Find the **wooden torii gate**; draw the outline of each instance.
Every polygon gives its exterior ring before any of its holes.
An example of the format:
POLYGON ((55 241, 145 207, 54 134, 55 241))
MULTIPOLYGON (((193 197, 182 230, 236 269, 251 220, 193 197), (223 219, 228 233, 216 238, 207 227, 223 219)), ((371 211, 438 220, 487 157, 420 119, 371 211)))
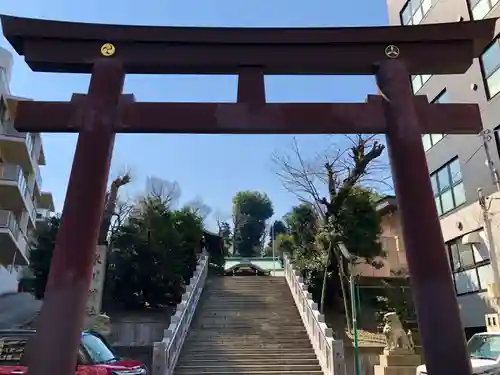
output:
POLYGON ((408 262, 420 330, 429 374, 470 375, 471 371, 456 297, 432 191, 421 138, 422 133, 477 134, 482 128, 478 107, 474 104, 429 104, 426 97, 412 96, 409 74, 459 74, 465 72, 493 38, 495 20, 418 26, 297 29, 212 28, 121 26, 60 22, 1 16, 4 35, 34 71, 92 73, 88 95, 73 95, 70 102, 20 102, 15 123, 16 130, 24 132, 73 132, 79 135, 58 236, 33 353, 29 360, 29 375, 68 375, 73 372, 84 314, 85 304, 114 141, 115 133, 318 133, 386 133, 397 199, 400 208, 408 262), (375 75, 382 96, 369 95, 366 103, 307 104, 270 104, 265 101, 263 74, 336 74, 375 75), (239 74, 237 103, 135 103, 133 95, 121 94, 126 73, 189 74, 239 74))

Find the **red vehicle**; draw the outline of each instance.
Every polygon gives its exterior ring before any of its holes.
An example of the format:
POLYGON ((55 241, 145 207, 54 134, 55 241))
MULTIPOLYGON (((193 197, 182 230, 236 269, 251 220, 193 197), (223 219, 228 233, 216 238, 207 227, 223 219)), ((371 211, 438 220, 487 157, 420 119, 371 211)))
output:
MULTIPOLYGON (((78 361, 74 375, 148 375, 147 367, 135 360, 131 360, 120 358, 113 350, 102 336, 97 333, 88 331, 83 331, 81 338, 81 342, 78 355, 78 361)), ((36 332, 33 330, 21 329, 23 330, 0 330, 0 375, 20 375, 27 374, 26 358, 24 358, 25 347, 30 338, 34 336, 36 332)))

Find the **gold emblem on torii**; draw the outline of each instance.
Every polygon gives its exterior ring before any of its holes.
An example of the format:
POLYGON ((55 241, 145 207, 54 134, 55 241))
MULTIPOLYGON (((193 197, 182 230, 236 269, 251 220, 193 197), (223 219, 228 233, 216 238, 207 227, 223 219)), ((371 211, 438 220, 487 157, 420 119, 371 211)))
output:
POLYGON ((116 50, 115 46, 111 43, 106 43, 102 45, 100 51, 102 56, 109 57, 114 55, 116 51, 116 50))

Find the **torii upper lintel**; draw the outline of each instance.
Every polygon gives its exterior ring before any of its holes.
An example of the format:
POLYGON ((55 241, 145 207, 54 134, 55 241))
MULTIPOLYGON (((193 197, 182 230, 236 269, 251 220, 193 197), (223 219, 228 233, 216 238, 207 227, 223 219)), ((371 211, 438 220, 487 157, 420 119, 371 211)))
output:
POLYGON ((398 45, 410 74, 463 74, 469 67, 473 58, 478 56, 494 36, 495 18, 470 22, 408 26, 328 28, 223 28, 132 26, 64 22, 24 18, 1 15, 4 35, 20 55, 24 55, 29 66, 35 71, 58 72, 90 73, 95 59, 100 58, 100 49, 103 43, 113 43, 116 49, 114 56, 123 62, 126 73, 185 74, 237 74, 241 66, 259 66, 264 74, 373 74, 373 62, 385 59, 384 50, 387 45, 398 45))

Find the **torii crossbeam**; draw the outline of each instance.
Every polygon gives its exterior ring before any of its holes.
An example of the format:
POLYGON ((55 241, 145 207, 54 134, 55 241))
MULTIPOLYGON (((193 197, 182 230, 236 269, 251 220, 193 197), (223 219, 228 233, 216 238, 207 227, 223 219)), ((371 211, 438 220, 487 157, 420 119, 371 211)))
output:
POLYGON ((450 269, 431 188, 421 137, 422 133, 444 133, 477 134, 482 128, 478 107, 474 104, 429 104, 426 98, 412 96, 409 74, 457 74, 465 72, 493 38, 496 20, 414 26, 305 29, 253 29, 146 27, 102 25, 47 21, 1 16, 4 35, 34 71, 92 73, 88 95, 74 95, 70 102, 21 102, 14 125, 18 131, 54 132, 78 132, 79 136, 43 307, 38 323, 34 354, 29 360, 29 375, 69 375, 74 369, 98 229, 101 216, 115 133, 386 133, 397 199, 400 208, 407 257, 423 346, 429 375, 445 374, 470 375, 471 370, 450 269), (132 95, 122 95, 125 73, 239 74, 238 103, 136 103, 132 95), (382 96, 368 96, 367 103, 309 104, 266 104, 263 78, 264 74, 375 74, 382 96))

